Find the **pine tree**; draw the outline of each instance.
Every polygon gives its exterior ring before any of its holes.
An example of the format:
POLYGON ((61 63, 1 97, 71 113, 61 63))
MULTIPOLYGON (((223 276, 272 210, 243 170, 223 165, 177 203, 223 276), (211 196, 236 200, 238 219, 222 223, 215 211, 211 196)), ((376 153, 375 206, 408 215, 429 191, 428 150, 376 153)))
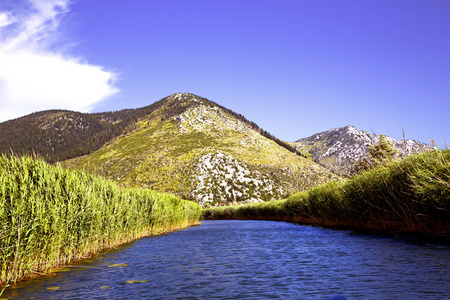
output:
POLYGON ((392 143, 388 138, 386 135, 381 135, 380 134, 378 143, 374 145, 370 145, 369 148, 370 147, 368 156, 372 163, 377 164, 385 164, 393 160, 398 153, 398 152, 394 147, 392 143))
POLYGON ((369 151, 367 159, 363 159, 357 162, 353 167, 353 174, 361 173, 362 172, 367 171, 375 167, 385 165, 395 159, 398 153, 391 142, 386 135, 379 135, 379 141, 374 145, 369 145, 369 151))

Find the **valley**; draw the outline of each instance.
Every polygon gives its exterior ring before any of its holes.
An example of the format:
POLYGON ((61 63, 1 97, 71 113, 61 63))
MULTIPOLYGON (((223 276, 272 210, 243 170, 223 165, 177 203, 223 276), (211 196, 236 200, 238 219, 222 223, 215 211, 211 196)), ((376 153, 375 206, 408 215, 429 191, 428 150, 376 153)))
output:
POLYGON ((448 238, 450 159, 448 149, 441 150, 410 140, 398 141, 383 136, 383 142, 395 148, 391 159, 364 172, 351 174, 352 166, 364 159, 369 159, 381 138, 350 126, 334 129, 291 143, 281 141, 244 117, 202 97, 186 93, 176 93, 141 109, 91 114, 66 111, 50 111, 40 112, 0 124, 1 154, 1 172, 0 193, 2 226, 0 232, 6 233, 0 253, 4 257, 1 278, 3 284, 13 283, 29 277, 31 273, 46 273, 57 267, 140 237, 197 224, 198 219, 250 219, 277 220, 325 226, 368 230, 372 232, 419 234, 446 242, 448 238), (39 239, 49 235, 55 237, 42 243, 39 239), (47 249, 45 253, 36 254, 39 249, 47 249))

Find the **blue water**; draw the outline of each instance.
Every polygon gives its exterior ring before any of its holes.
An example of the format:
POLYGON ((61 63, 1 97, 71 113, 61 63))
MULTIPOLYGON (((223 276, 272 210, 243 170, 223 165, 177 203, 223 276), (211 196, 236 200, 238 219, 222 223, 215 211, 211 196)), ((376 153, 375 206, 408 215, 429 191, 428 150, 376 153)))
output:
POLYGON ((439 244, 429 244, 411 239, 357 234, 347 231, 269 221, 206 221, 201 225, 160 236, 145 238, 100 255, 94 259, 70 267, 68 272, 62 272, 50 277, 28 281, 4 292, 3 296, 12 299, 322 299, 340 294, 347 299, 450 299, 450 247, 439 244), (128 263, 128 267, 107 267, 119 263, 128 263), (125 281, 140 280, 144 282, 130 284, 125 281))

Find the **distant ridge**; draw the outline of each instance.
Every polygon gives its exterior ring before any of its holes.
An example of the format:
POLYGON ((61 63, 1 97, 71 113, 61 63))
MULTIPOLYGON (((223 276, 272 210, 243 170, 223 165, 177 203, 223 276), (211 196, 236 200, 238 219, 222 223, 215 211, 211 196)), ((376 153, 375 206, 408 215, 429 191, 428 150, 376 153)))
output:
MULTIPOLYGON (((380 138, 376 135, 371 135, 365 131, 359 131, 354 127, 349 125, 345 127, 331 129, 327 131, 315 134, 309 137, 298 140, 294 144, 298 150, 309 156, 317 163, 339 175, 344 176, 352 175, 351 167, 358 161, 366 158, 369 151, 368 145, 375 145, 380 138)), ((390 137, 387 137, 392 143, 395 149, 398 150, 401 156, 406 156, 423 151, 431 150, 432 146, 413 140, 396 140, 390 137)))

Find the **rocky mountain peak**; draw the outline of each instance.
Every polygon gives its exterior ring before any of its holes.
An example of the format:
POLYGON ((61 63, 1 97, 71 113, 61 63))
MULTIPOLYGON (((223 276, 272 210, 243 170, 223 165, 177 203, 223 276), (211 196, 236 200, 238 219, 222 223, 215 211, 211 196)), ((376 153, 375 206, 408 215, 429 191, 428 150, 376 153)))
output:
MULTIPOLYGON (((375 145, 379 140, 379 135, 372 135, 365 131, 359 131, 354 127, 350 125, 340 128, 334 128, 299 140, 295 142, 296 147, 301 151, 308 154, 317 163, 340 175, 351 175, 351 166, 358 161, 366 158, 369 151, 369 145, 375 145)), ((429 145, 413 140, 396 140, 390 137, 387 137, 401 156, 407 156, 421 151, 425 151, 431 149, 429 145)))
POLYGON ((174 100, 183 101, 191 101, 200 102, 196 97, 194 94, 188 93, 176 93, 166 98, 170 98, 174 100))

